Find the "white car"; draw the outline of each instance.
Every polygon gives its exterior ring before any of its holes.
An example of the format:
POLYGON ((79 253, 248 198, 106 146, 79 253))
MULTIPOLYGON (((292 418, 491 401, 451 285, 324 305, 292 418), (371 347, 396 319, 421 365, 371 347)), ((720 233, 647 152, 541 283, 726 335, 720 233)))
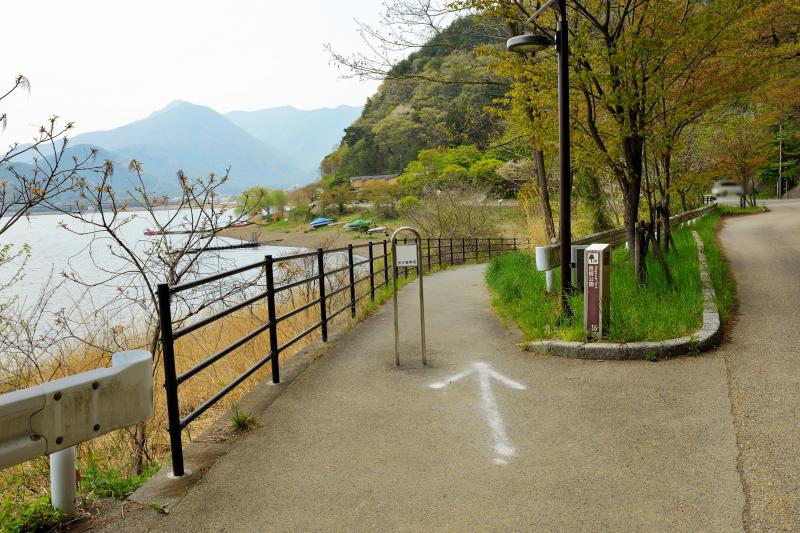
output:
POLYGON ((744 194, 743 188, 738 184, 729 180, 725 180, 723 181, 718 181, 713 184, 711 191, 712 195, 720 197, 724 197, 730 195, 743 196, 744 194))

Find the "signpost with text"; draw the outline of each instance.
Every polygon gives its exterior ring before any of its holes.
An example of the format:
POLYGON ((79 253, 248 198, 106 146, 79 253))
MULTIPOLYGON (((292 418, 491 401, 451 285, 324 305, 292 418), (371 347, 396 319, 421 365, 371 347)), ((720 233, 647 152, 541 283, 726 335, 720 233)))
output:
POLYGON ((606 328, 609 315, 611 259, 611 246, 607 244, 591 244, 584 252, 584 328, 590 337, 601 338, 606 328))

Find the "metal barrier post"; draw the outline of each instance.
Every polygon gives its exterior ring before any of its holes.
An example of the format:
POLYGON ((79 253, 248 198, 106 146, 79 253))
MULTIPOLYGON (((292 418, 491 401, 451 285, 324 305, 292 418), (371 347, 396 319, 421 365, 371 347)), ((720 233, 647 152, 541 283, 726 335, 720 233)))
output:
POLYGON ((328 335, 327 326, 327 317, 326 298, 324 264, 324 251, 322 248, 318 248, 317 258, 318 274, 318 288, 320 303, 320 317, 321 333, 323 342, 327 342, 328 335))
POLYGON ((76 488, 77 484, 76 465, 76 446, 72 446, 53 453, 49 456, 50 473, 51 495, 52 506, 62 512, 68 517, 74 516, 76 508, 76 488))
POLYGON ((371 301, 375 301, 375 295, 374 272, 374 260, 373 243, 374 242, 370 241, 368 249, 369 257, 369 273, 370 291, 370 295, 371 301))
POLYGON ((349 289, 350 296, 351 318, 355 318, 356 314, 355 286, 354 268, 353 251, 353 244, 348 244, 349 283, 350 291, 349 289))
POLYGON ((174 477, 181 477, 185 474, 182 450, 181 435, 181 428, 178 397, 178 387, 176 375, 172 326, 169 284, 163 283, 158 285, 157 290, 159 305, 159 318, 161 334, 162 350, 164 365, 166 398, 167 402, 168 428, 169 433, 174 477))
POLYGON ((265 258, 265 264, 267 288, 267 301, 269 328, 269 342, 271 358, 271 362, 272 382, 276 384, 280 382, 279 357, 278 350, 276 317, 274 284, 273 261, 273 256, 268 254, 265 258))
POLYGON ((384 276, 384 282, 388 288, 389 273, 388 264, 387 242, 384 238, 383 242, 384 276))

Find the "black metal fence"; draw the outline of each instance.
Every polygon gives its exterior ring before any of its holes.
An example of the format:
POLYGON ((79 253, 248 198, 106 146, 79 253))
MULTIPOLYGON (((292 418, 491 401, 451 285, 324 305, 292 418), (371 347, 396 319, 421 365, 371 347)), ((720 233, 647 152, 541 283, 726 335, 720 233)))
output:
MULTIPOLYGON (((169 433, 174 476, 183 476, 184 468, 181 433, 190 423, 266 364, 270 363, 273 384, 280 382, 279 354, 318 330, 322 340, 327 341, 329 324, 348 309, 350 318, 356 317, 358 303, 367 298, 374 302, 378 290, 385 286, 391 287, 390 280, 391 249, 389 241, 383 240, 333 249, 277 257, 267 256, 261 261, 177 285, 159 284, 158 290, 161 336, 162 343, 169 433), (235 312, 266 301, 267 320, 257 328, 183 372, 177 374, 175 354, 175 341, 235 312), (246 344, 263 335, 269 337, 269 351, 244 372, 182 418, 178 389, 194 376, 246 344), (234 276, 263 270, 266 289, 187 324, 181 319, 174 320, 172 314, 173 300, 176 295, 234 276), (279 344, 278 327, 289 318, 316 308, 318 312, 318 320, 295 336, 279 344), (275 284, 275 265, 298 261, 311 261, 315 264, 307 277, 275 284), (301 287, 311 288, 314 296, 296 307, 291 307, 278 317, 276 301, 283 294, 301 287)), ((432 239, 422 239, 422 269, 428 271, 440 267, 481 261, 503 253, 531 246, 531 239, 509 238, 462 238, 432 239)), ((404 267, 391 275, 408 277, 409 268, 404 267)))

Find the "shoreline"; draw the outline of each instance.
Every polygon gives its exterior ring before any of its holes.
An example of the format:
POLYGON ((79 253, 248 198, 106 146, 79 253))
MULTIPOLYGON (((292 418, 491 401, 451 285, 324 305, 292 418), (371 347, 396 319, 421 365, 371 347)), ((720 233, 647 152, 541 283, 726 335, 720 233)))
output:
POLYGON ((381 233, 369 237, 365 234, 349 231, 340 226, 315 230, 296 229, 292 230, 277 230, 255 224, 247 227, 226 229, 221 232, 219 236, 239 239, 239 240, 290 248, 304 248, 309 249, 345 247, 349 244, 357 245, 366 243, 370 241, 381 242, 388 237, 381 233))

